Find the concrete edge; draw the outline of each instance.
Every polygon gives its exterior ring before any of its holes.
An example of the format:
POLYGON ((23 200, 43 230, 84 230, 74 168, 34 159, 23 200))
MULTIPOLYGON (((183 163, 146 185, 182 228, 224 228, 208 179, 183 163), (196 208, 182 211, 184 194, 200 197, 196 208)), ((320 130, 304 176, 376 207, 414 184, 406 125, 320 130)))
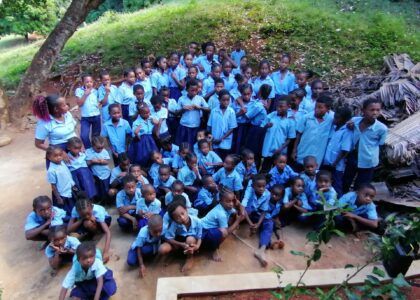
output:
MULTIPOLYGON (((179 277, 166 277, 158 279, 156 293, 156 300, 176 300, 179 295, 216 293, 221 292, 229 292, 264 289, 274 289, 284 287, 289 284, 296 284, 303 270, 292 270, 284 272, 279 276, 274 272, 249 273, 235 274, 228 274, 201 276, 179 277)), ((308 270, 303 279, 304 284, 309 287, 328 286, 340 284, 349 276, 355 272, 357 268, 319 269, 308 270)), ((363 283, 367 275, 371 274, 374 267, 384 270, 383 265, 370 265, 363 270, 350 280, 350 284, 356 284, 363 283)), ((420 276, 420 259, 413 262, 405 277, 420 276)), ((388 275, 380 281, 391 280, 388 275)))

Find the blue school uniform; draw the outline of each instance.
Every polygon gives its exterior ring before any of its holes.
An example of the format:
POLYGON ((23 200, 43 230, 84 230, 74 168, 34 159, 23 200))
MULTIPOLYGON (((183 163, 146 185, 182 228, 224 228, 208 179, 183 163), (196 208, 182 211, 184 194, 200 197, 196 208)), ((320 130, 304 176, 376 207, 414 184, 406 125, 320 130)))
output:
POLYGON ((273 220, 274 218, 278 217, 279 214, 281 210, 282 204, 281 200, 276 203, 272 203, 270 200, 268 203, 268 208, 265 215, 265 219, 273 220))
POLYGON ((174 158, 177 154, 179 150, 179 147, 177 145, 173 144, 171 145, 171 149, 170 151, 162 149, 160 151, 162 155, 163 158, 167 158, 168 159, 168 163, 171 164, 174 158))
POLYGON ((160 91, 162 87, 169 87, 169 77, 167 71, 161 72, 163 71, 157 70, 151 75, 151 87, 157 89, 158 93, 160 91))
POLYGON ((149 103, 153 95, 153 93, 151 81, 149 77, 148 76, 145 80, 141 81, 142 80, 137 80, 135 83, 135 85, 139 84, 143 86, 144 90, 144 100, 149 103))
MULTIPOLYGON (((136 190, 132 198, 129 197, 125 191, 126 190, 122 190, 118 192, 116 196, 116 207, 119 208, 126 206, 135 205, 137 205, 138 200, 142 197, 141 196, 140 191, 136 190)), ((135 212, 134 208, 133 210, 128 211, 129 214, 134 214, 135 212)))
POLYGON ((154 199, 152 202, 148 203, 147 204, 144 198, 141 198, 137 201, 136 206, 136 211, 137 215, 140 211, 147 213, 159 214, 161 210, 161 203, 158 199, 154 199))
POLYGON ((274 87, 275 93, 276 96, 283 95, 288 95, 295 87, 295 76, 291 71, 287 70, 285 75, 283 79, 281 79, 282 77, 281 71, 277 71, 272 73, 271 77, 274 83, 274 87))
POLYGON ((191 222, 191 226, 187 229, 185 225, 176 223, 177 222, 172 222, 168 229, 165 233, 165 238, 169 240, 174 239, 178 236, 185 237, 191 236, 197 239, 197 240, 201 240, 202 236, 202 224, 200 219, 194 216, 190 215, 189 215, 191 222))
POLYGON ((246 52, 242 49, 239 49, 239 51, 237 50, 232 51, 231 54, 231 58, 235 63, 238 66, 240 66, 240 61, 242 57, 246 56, 246 52))
POLYGON ((114 167, 111 171, 110 179, 110 183, 111 183, 118 178, 119 175, 123 172, 120 167, 121 166, 118 166, 114 167))
MULTIPOLYGON (((93 204, 92 213, 92 214, 95 218, 96 222, 103 223, 108 221, 111 217, 103 206, 95 204, 93 204)), ((71 218, 76 220, 80 218, 80 216, 78 212, 75 207, 72 210, 71 214, 71 218)))
POLYGON ((86 191, 88 198, 92 199, 97 193, 93 176, 92 172, 88 166, 86 162, 86 153, 80 152, 78 157, 73 156, 69 151, 68 156, 70 159, 70 163, 66 164, 70 171, 76 186, 81 190, 86 191))
POLYGON ((141 179, 142 179, 144 183, 141 183, 141 181, 137 181, 136 184, 136 189, 141 195, 141 190, 143 185, 150 184, 147 178, 142 175, 141 174, 141 179))
POLYGON ((150 233, 148 224, 145 227, 141 228, 135 240, 132 244, 128 252, 127 261, 127 265, 134 266, 138 265, 137 248, 141 249, 142 256, 151 256, 157 254, 160 244, 161 244, 162 236, 153 237, 150 233))
POLYGON ((265 109, 263 104, 259 101, 257 100, 251 100, 248 105, 247 108, 247 112, 245 113, 245 117, 250 121, 251 125, 258 126, 262 125, 261 124, 267 116, 267 113, 265 109))
MULTIPOLYGON (((139 101, 136 97, 136 99, 128 105, 128 114, 130 118, 129 123, 132 124, 132 119, 138 114, 138 110, 137 107, 139 103, 139 101)), ((144 99, 140 101, 145 105, 147 105, 150 111, 152 112, 153 108, 152 104, 148 101, 144 99)))
POLYGON ((357 204, 357 193, 355 192, 349 192, 342 196, 339 200, 339 207, 343 207, 342 208, 346 207, 350 208, 352 213, 358 216, 369 219, 370 220, 376 220, 378 219, 378 215, 377 213, 375 204, 372 202, 367 204, 363 204, 361 205, 357 204))
POLYGON ((258 174, 257 173, 257 171, 255 163, 254 162, 249 170, 247 170, 247 169, 242 161, 235 167, 235 169, 238 173, 243 181, 246 178, 244 177, 249 177, 252 175, 258 174))
POLYGON ((140 126, 140 130, 138 134, 139 140, 133 139, 129 147, 128 155, 129 155, 131 161, 139 164, 144 167, 150 165, 150 155, 152 151, 158 150, 154 140, 152 136, 154 125, 150 118, 145 120, 139 116, 133 123, 132 127, 133 137, 136 137, 135 132, 138 126, 140 126))
POLYGON ((311 205, 310 205, 307 197, 305 193, 302 193, 298 195, 293 195, 292 191, 293 190, 289 187, 285 189, 285 193, 283 199, 283 204, 286 204, 290 202, 295 199, 297 199, 301 201, 302 203, 302 208, 306 209, 306 210, 310 211, 313 209, 311 205))
POLYGON ((197 179, 197 175, 186 165, 179 170, 177 179, 181 181, 187 186, 192 186, 197 179))
MULTIPOLYGON (((180 58, 180 63, 185 69, 186 67, 186 65, 184 60, 184 56, 183 54, 180 58)), ((194 65, 198 63, 197 62, 198 56, 194 56, 193 59, 193 63, 194 65)))
POLYGON ((208 103, 209 108, 212 110, 215 108, 220 106, 220 103, 218 95, 216 93, 214 94, 209 98, 208 103))
POLYGON ((260 77, 255 78, 251 84, 252 84, 253 90, 253 95, 255 98, 258 94, 260 88, 263 84, 267 84, 271 86, 272 88, 268 98, 271 99, 275 98, 275 88, 274 83, 270 76, 267 76, 267 77, 263 79, 259 76, 260 77))
POLYGON ((118 88, 120 96, 120 101, 122 109, 122 114, 124 119, 128 121, 129 121, 129 107, 130 103, 134 103, 136 101, 136 97, 134 95, 133 90, 133 86, 135 85, 131 85, 125 81, 124 81, 118 88))
POLYGON ((206 95, 215 89, 215 85, 214 80, 211 76, 209 76, 203 80, 203 86, 202 91, 203 95, 206 95))
MULTIPOLYGON (((77 247, 80 245, 80 241, 76 238, 71 236, 67 236, 63 246, 64 249, 76 251, 77 247)), ((52 258, 55 256, 56 250, 50 245, 48 245, 45 249, 45 254, 48 259, 52 258)))
POLYGON ((261 123, 263 122, 267 115, 266 109, 260 101, 256 100, 251 100, 247 108, 247 112, 245 113, 245 117, 249 120, 251 125, 248 131, 245 146, 249 149, 254 152, 255 156, 260 156, 262 147, 265 129, 261 127, 261 123))
POLYGON ((127 135, 131 135, 132 131, 128 122, 128 121, 121 118, 115 127, 111 119, 105 122, 102 129, 101 135, 105 137, 109 138, 111 146, 112 146, 113 150, 119 154, 126 152, 126 139, 127 135))
MULTIPOLYGON (((24 228, 25 231, 27 231, 38 227, 44 224, 47 220, 36 214, 36 212, 32 211, 32 212, 28 214, 24 228)), ((66 218, 66 212, 62 209, 59 208, 53 205, 52 210, 52 218, 50 226, 52 226, 63 225, 64 223, 63 219, 66 218)))
MULTIPOLYGON (((165 195, 165 205, 168 206, 173 200, 173 196, 172 192, 170 192, 165 195)), ((181 194, 186 200, 186 204, 187 208, 190 208, 191 206, 191 202, 188 195, 184 192, 181 194)))
POLYGON ((328 141, 329 134, 333 123, 333 118, 329 114, 325 114, 321 123, 318 121, 314 114, 308 114, 303 117, 302 122, 297 124, 297 132, 301 133, 301 139, 297 149, 297 162, 303 165, 303 159, 307 156, 311 155, 316 157, 317 164, 321 166, 325 152, 328 141))
MULTIPOLYGON (((157 181, 159 177, 159 169, 161 165, 157 163, 153 163, 150 168, 149 171, 149 175, 151 178, 153 182, 157 181)), ((163 159, 163 164, 167 164, 168 162, 168 160, 167 159, 163 159)))
POLYGON ((233 101, 231 101, 230 107, 231 105, 233 109, 233 103, 237 98, 241 97, 241 94, 239 90, 238 91, 238 87, 236 84, 236 86, 232 88, 229 92, 233 101))
POLYGON ((218 202, 220 196, 218 192, 213 193, 208 190, 204 187, 199 191, 197 198, 194 202, 194 207, 200 210, 203 209, 204 209, 211 205, 214 199, 216 199, 218 202))
POLYGON ((269 173, 271 175, 271 179, 269 184, 268 185, 269 189, 270 188, 276 184, 284 185, 288 183, 290 179, 299 175, 298 173, 294 172, 292 168, 288 165, 286 165, 283 171, 284 172, 280 172, 276 166, 271 169, 269 173))
POLYGON ((76 136, 75 130, 76 122, 72 116, 70 112, 64 113, 64 120, 60 121, 51 116, 49 121, 39 120, 37 122, 35 133, 35 139, 43 141, 47 139, 50 145, 56 145, 65 144, 71 138, 76 136))
POLYGON ((180 81, 185 79, 187 75, 187 72, 184 67, 178 65, 176 68, 168 68, 167 72, 168 74, 169 87, 170 91, 170 96, 176 100, 181 96, 181 92, 182 88, 180 88, 172 77, 172 74, 175 73, 177 79, 180 81))
POLYGON ((222 167, 213 175, 215 182, 228 188, 233 191, 239 191, 243 189, 242 182, 242 180, 239 174, 234 170, 228 174, 225 169, 226 168, 222 167))
POLYGON ((159 134, 162 135, 168 134, 168 128, 167 123, 168 115, 168 111, 166 108, 162 107, 159 111, 155 111, 154 107, 151 111, 151 117, 156 120, 158 121, 163 120, 160 127, 159 134))
POLYGON ((224 83, 224 88, 229 92, 237 86, 237 84, 233 74, 231 73, 228 75, 226 76, 222 71, 221 78, 223 79, 224 83))
MULTIPOLYGON (((240 112, 241 107, 236 101, 232 101, 231 105, 235 112, 238 126, 234 132, 233 139, 233 143, 232 150, 236 153, 240 153, 242 147, 244 147, 248 133, 250 125, 249 120, 246 116, 245 114, 238 116, 239 110, 240 112)), ((243 102, 244 107, 248 110, 248 107, 251 102, 243 102)))
MULTIPOLYGON (((220 107, 216 107, 211 111, 207 125, 207 126, 211 127, 211 132, 214 139, 221 139, 228 131, 237 127, 236 115, 234 111, 231 107, 227 107, 223 113, 222 109, 220 107)), ((232 143, 233 134, 231 134, 227 137, 218 145, 213 143, 213 148, 218 150, 218 148, 227 150, 231 149, 232 143)))
POLYGON ((55 185, 60 196, 63 197, 64 203, 63 207, 69 214, 74 205, 74 201, 72 198, 72 188, 75 184, 70 171, 63 160, 60 164, 58 164, 51 162, 49 167, 47 173, 48 182, 55 185))
POLYGON ((315 110, 316 102, 316 100, 312 99, 312 96, 306 96, 302 101, 300 104, 300 108, 303 110, 304 110, 309 114, 313 114, 315 110))
POLYGON ((303 172, 299 176, 304 182, 304 192, 308 200, 311 196, 312 195, 312 191, 315 187, 316 183, 316 176, 315 176, 311 179, 308 175, 303 172))
POLYGON ((211 71, 212 64, 215 63, 219 64, 218 57, 218 55, 213 55, 213 58, 210 62, 208 59, 206 55, 200 55, 197 59, 196 64, 197 64, 201 65, 204 69, 202 72, 206 77, 211 71))
POLYGON ((198 163, 199 167, 202 167, 206 170, 207 174, 214 174, 215 170, 215 166, 209 166, 205 164, 209 163, 222 163, 222 161, 220 157, 213 151, 208 151, 210 152, 206 155, 204 155, 200 150, 199 153, 197 155, 198 163))
MULTIPOLYGON (((121 97, 118 89, 115 85, 111 85, 110 88, 110 92, 108 95, 107 105, 102 105, 102 121, 105 122, 111 118, 109 114, 109 105, 116 103, 121 103, 121 97)), ((104 100, 106 93, 105 87, 102 83, 97 91, 98 97, 99 102, 102 102, 104 100)))
POLYGON ((175 176, 174 178, 171 174, 166 181, 163 181, 158 177, 156 181, 154 181, 153 186, 156 188, 160 187, 171 188, 172 185, 175 180, 176 182, 175 176))
MULTIPOLYGON (((106 180, 110 178, 111 171, 108 165, 102 165, 94 164, 96 165, 91 165, 92 174, 102 180, 106 180)), ((93 148, 90 148, 86 150, 86 159, 87 161, 99 159, 109 160, 110 158, 109 153, 104 149, 100 152, 99 153, 95 152, 93 148)))
MULTIPOLYGON (((84 103, 80 108, 81 117, 89 117, 96 116, 100 115, 99 104, 98 96, 97 91, 96 89, 92 89, 91 92, 87 97, 84 103)), ((85 87, 78 87, 75 92, 75 96, 78 98, 82 98, 85 93, 86 89, 85 87)))
POLYGON ((290 108, 289 108, 287 113, 287 117, 293 121, 294 121, 295 125, 295 131, 297 127, 297 125, 303 118, 307 113, 306 111, 301 108, 301 106, 300 105, 297 111, 295 111, 290 108))
POLYGON ((183 158, 178 154, 177 153, 174 157, 174 159, 172 161, 172 165, 171 165, 173 169, 180 169, 185 166, 186 166, 186 162, 184 158, 183 158))
MULTIPOLYGON (((264 139, 262 150, 262 157, 269 157, 273 156, 278 149, 285 143, 287 139, 292 139, 296 137, 295 123, 290 119, 286 117, 282 117, 278 115, 277 111, 268 114, 259 127, 263 127, 270 122, 274 125, 272 127, 267 129, 264 139)), ((287 147, 283 149, 282 153, 285 154, 287 153, 287 147)))

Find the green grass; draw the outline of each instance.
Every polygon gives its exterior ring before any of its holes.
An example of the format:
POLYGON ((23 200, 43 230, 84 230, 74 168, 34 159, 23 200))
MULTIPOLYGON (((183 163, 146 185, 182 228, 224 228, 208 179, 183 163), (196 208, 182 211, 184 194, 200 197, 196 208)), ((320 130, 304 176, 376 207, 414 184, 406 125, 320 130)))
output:
MULTIPOLYGON (((364 71, 378 71, 382 66, 382 57, 390 53, 407 53, 416 61, 420 61, 420 25, 415 0, 407 0, 400 2, 368 0, 304 0, 300 1, 286 0, 233 0, 229 1, 217 0, 205 0, 201 1, 175 1, 134 13, 124 14, 107 13, 99 21, 77 31, 67 44, 54 68, 54 72, 59 72, 71 63, 80 62, 85 72, 96 72, 101 68, 109 68, 113 74, 120 75, 124 68, 137 64, 140 58, 152 54, 167 54, 172 50, 183 50, 190 40, 200 41, 213 40, 220 46, 229 48, 236 39, 242 39, 251 56, 251 61, 255 64, 262 58, 269 58, 275 67, 280 52, 284 51, 292 53, 294 60, 293 68, 310 68, 328 82, 346 79, 352 74, 364 71), (88 58, 92 53, 101 57, 99 64, 91 64, 88 58)), ((8 89, 15 87, 40 43, 3 50, 0 41, 0 79, 8 89)))

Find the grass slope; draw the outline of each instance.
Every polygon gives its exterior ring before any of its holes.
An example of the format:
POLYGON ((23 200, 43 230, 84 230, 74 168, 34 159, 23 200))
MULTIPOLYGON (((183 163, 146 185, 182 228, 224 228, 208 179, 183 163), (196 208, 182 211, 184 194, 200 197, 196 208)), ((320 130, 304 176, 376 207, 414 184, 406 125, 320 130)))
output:
MULTIPOLYGON (((284 51, 292 53, 294 60, 293 68, 310 68, 327 81, 341 80, 357 72, 379 70, 382 65, 382 57, 390 53, 407 53, 416 61, 420 61, 420 25, 417 10, 418 1, 410 0, 401 2, 368 0, 363 1, 353 0, 270 0, 204 0, 200 1, 174 1, 134 13, 126 14, 107 13, 99 21, 78 30, 66 45, 59 60, 53 69, 56 73, 73 63, 80 61, 83 71, 94 72, 101 68, 110 68, 114 74, 120 75, 124 68, 138 63, 139 58, 152 54, 167 54, 172 50, 183 50, 190 40, 200 41, 213 40, 217 45, 229 48, 235 40, 242 39, 254 65, 262 58, 269 58, 275 66, 279 53, 284 51), (91 64, 87 58, 91 55, 100 56, 100 64, 91 64)), ((15 87, 40 43, 9 48, 3 47, 0 39, 0 79, 8 89, 15 87)))

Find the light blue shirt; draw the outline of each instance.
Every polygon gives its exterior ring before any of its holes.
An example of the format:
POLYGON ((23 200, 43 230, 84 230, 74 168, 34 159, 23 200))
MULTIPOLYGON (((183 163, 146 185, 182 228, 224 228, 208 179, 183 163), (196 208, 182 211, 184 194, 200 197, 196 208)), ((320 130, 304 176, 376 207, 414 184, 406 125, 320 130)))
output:
POLYGON ((51 120, 47 121, 42 120, 38 120, 37 123, 35 133, 35 139, 44 141, 44 140, 48 139, 49 144, 54 145, 66 143, 69 139, 76 136, 75 130, 76 122, 72 116, 70 112, 64 113, 64 121, 59 121, 55 119, 50 115, 51 120))
POLYGON ((248 187, 245 192, 244 198, 243 199, 241 203, 243 207, 249 208, 254 212, 260 213, 267 212, 269 207, 269 202, 271 197, 271 193, 266 189, 260 197, 257 196, 254 189, 252 187, 248 187))
POLYGON ((101 135, 105 137, 109 138, 112 147, 118 154, 126 152, 126 136, 133 134, 129 124, 127 120, 121 118, 115 127, 111 119, 107 121, 103 124, 101 135))
POLYGON ((205 168, 206 172, 209 174, 214 174, 215 168, 214 166, 209 166, 205 164, 207 163, 222 163, 222 161, 220 157, 213 151, 208 151, 210 152, 206 155, 204 155, 200 150, 199 153, 197 155, 198 161, 198 165, 201 167, 205 168))
MULTIPOLYGON (((337 194, 334 188, 332 187, 331 186, 327 192, 321 192, 324 196, 326 204, 326 205, 331 207, 334 206, 337 200, 337 194)), ((310 203, 313 204, 323 204, 321 196, 320 197, 319 192, 316 188, 316 184, 314 187, 313 185, 312 195, 310 198, 310 203)))
POLYGON ((171 187, 173 183, 176 179, 171 174, 168 179, 165 181, 163 181, 158 177, 156 181, 155 180, 153 186, 156 188, 160 187, 171 188, 171 187))
MULTIPOLYGON (((110 119, 111 119, 109 112, 109 105, 112 104, 117 103, 121 103, 121 99, 120 94, 118 89, 115 85, 111 85, 110 88, 110 92, 108 96, 108 100, 106 105, 102 105, 102 118, 103 122, 105 122, 110 119)), ((102 84, 98 89, 98 100, 101 102, 104 98, 106 94, 105 86, 102 84)))
POLYGON ((263 104, 258 100, 251 100, 249 104, 248 103, 247 111, 245 114, 246 118, 250 121, 251 125, 258 126, 260 126, 262 122, 263 122, 267 115, 266 109, 265 108, 263 104))
POLYGON ((92 279, 101 277, 107 272, 107 268, 106 268, 101 260, 96 257, 93 265, 85 272, 78 261, 78 260, 74 261, 72 266, 70 270, 67 274, 62 284, 62 288, 68 289, 72 288, 75 284, 77 282, 87 281, 92 279))
POLYGON ((223 79, 224 83, 224 88, 229 92, 237 86, 237 84, 233 74, 231 72, 227 77, 222 71, 221 78, 223 79))
MULTIPOLYGON (((139 102, 136 97, 135 100, 129 103, 129 115, 130 117, 134 117, 138 112, 138 111, 137 107, 139 102)), ((153 109, 153 107, 150 102, 144 99, 142 100, 143 104, 147 105, 150 110, 151 113, 153 109)))
POLYGON ((167 73, 168 71, 169 85, 170 88, 174 88, 178 87, 178 86, 175 81, 172 77, 172 73, 175 73, 176 76, 179 81, 180 81, 186 78, 187 74, 187 72, 184 67, 178 65, 175 69, 169 68, 168 67, 167 73))
POLYGON ((271 179, 269 184, 268 185, 270 188, 276 184, 279 184, 283 185, 287 184, 290 179, 299 175, 298 173, 294 172, 292 168, 288 165, 286 165, 282 173, 280 173, 280 172, 276 166, 271 169, 269 173, 271 175, 271 179))
POLYGON ((161 105, 164 107, 168 109, 168 116, 171 117, 175 117, 175 114, 178 108, 178 105, 176 100, 172 98, 169 98, 168 101, 168 103, 165 102, 161 105))
POLYGON ((141 211, 145 212, 143 213, 148 213, 159 214, 161 210, 161 203, 158 199, 154 199, 152 202, 148 203, 147 204, 144 198, 140 198, 137 202, 136 208, 136 212, 137 214, 141 211))
POLYGON ((268 210, 267 210, 265 215, 265 219, 272 219, 279 215, 279 214, 281 210, 282 205, 281 201, 276 202, 278 203, 272 203, 270 200, 268 203, 268 210))
POLYGON ((274 83, 274 88, 276 96, 277 95, 288 95, 295 87, 295 76, 291 71, 287 70, 285 75, 283 79, 281 79, 281 73, 282 72, 278 71, 272 73, 271 77, 274 83))
POLYGON ((112 183, 116 178, 117 180, 118 175, 122 173, 123 172, 120 167, 121 166, 117 166, 115 167, 111 170, 110 183, 112 183))
POLYGON ((261 86, 264 84, 267 84, 271 86, 272 88, 271 93, 270 93, 268 98, 273 99, 275 96, 275 88, 274 83, 270 76, 268 76, 264 79, 263 80, 260 76, 256 78, 255 78, 253 82, 252 81, 253 91, 253 96, 255 97, 257 96, 261 86))
POLYGON ((360 123, 363 118, 361 117, 354 117, 352 119, 354 123, 354 127, 353 144, 356 145, 358 153, 358 159, 357 168, 372 168, 376 167, 379 163, 379 146, 384 145, 388 130, 384 124, 377 120, 373 124, 367 128, 362 132, 360 130, 360 123))
MULTIPOLYGON (((352 148, 352 142, 353 134, 345 125, 335 131, 336 126, 334 125, 331 131, 330 138, 327 146, 326 151, 324 158, 324 165, 332 165, 335 161, 341 151, 345 151, 349 152, 352 148)), ((336 171, 344 171, 345 167, 345 157, 338 162, 336 166, 336 171)))
POLYGON ((167 120, 168 116, 168 112, 167 108, 163 107, 160 107, 162 108, 158 111, 155 111, 154 107, 151 111, 151 117, 156 120, 158 121, 162 120, 159 133, 162 134, 168 132, 168 128, 166 120, 167 120))
MULTIPOLYGON (((173 197, 174 197, 172 192, 170 192, 165 195, 165 205, 167 206, 173 201, 173 197)), ((186 200, 186 204, 187 208, 190 208, 192 206, 188 195, 184 192, 181 194, 186 200)))
MULTIPOLYGON (((220 107, 216 107, 211 111, 207 125, 212 128, 210 129, 214 139, 221 139, 228 131, 237 127, 236 115, 234 111, 231 107, 227 107, 224 113, 220 107)), ((216 149, 220 148, 223 149, 231 149, 232 144, 233 132, 221 142, 221 143, 217 145, 213 143, 213 148, 216 149)))
MULTIPOLYGON (((201 118, 201 111, 196 109, 192 110, 183 112, 180 120, 180 124, 186 127, 192 128, 196 128, 200 126, 201 118)), ((201 107, 208 108, 208 105, 204 98, 198 95, 191 99, 187 96, 181 96, 178 100, 178 110, 184 109, 183 108, 183 107, 193 105, 193 104, 197 105, 201 107)))
MULTIPOLYGON (((130 197, 126 194, 125 190, 122 190, 118 192, 116 196, 116 207, 119 208, 126 206, 130 206, 132 205, 136 206, 138 201, 140 200, 141 196, 140 192, 137 189, 135 192, 132 198, 130 200, 130 197)), ((128 211, 129 214, 133 214, 135 211, 135 209, 128 211)))
MULTIPOLYGON (((76 238, 71 236, 67 236, 63 246, 64 249, 76 251, 77 247, 80 245, 80 241, 76 238)), ((45 255, 46 255, 48 259, 53 258, 56 252, 53 247, 50 246, 52 245, 48 245, 45 249, 45 255)))
POLYGON ((208 212, 206 216, 201 219, 202 224, 204 229, 223 228, 227 228, 229 227, 228 222, 231 215, 236 213, 235 209, 226 210, 221 204, 217 204, 213 209, 208 212))
POLYGON ((247 170, 247 169, 242 161, 235 167, 235 169, 238 173, 242 179, 242 182, 246 176, 249 176, 257 174, 257 171, 255 163, 254 162, 249 170, 247 170))
POLYGON ((300 108, 305 111, 309 114, 313 114, 315 110, 316 102, 316 100, 313 100, 311 96, 306 96, 302 101, 300 104, 299 108, 300 108))
POLYGON ((194 200, 194 205, 195 207, 205 205, 207 206, 211 204, 215 198, 218 202, 220 196, 218 192, 213 193, 208 190, 204 187, 199 191, 199 192, 195 201, 194 200))
POLYGON ((301 173, 299 177, 303 179, 304 183, 304 192, 308 200, 312 195, 312 191, 315 187, 316 183, 316 176, 312 179, 306 174, 305 173, 301 173))
MULTIPOLYGON (((249 119, 246 116, 246 114, 244 114, 240 116, 237 116, 237 122, 238 124, 242 124, 249 123, 249 119)), ((235 112, 235 114, 239 113, 241 106, 240 105, 235 102, 237 101, 232 101, 232 105, 231 105, 235 112)), ((248 110, 248 108, 250 105, 251 104, 252 106, 256 104, 251 102, 253 101, 248 101, 250 102, 243 102, 244 107, 248 110)))
MULTIPOLYGON (((36 214, 37 213, 33 211, 27 216, 24 228, 25 232, 26 231, 36 228, 44 224, 47 220, 36 214)), ((52 208, 52 220, 50 226, 62 225, 64 220, 62 219, 66 217, 66 213, 64 210, 54 206, 52 208)))
MULTIPOLYGON (((99 105, 100 103, 98 99, 97 89, 92 89, 90 94, 87 97, 83 105, 80 106, 80 109, 81 117, 89 117, 96 116, 100 115, 99 105)), ((75 96, 78 98, 82 98, 84 94, 86 89, 83 87, 78 87, 75 92, 75 96)))
POLYGON ((304 117, 307 113, 306 111, 301 108, 301 106, 300 105, 297 111, 295 111, 290 108, 289 108, 287 113, 287 117, 293 121, 294 121, 295 125, 295 131, 297 127, 297 125, 300 121, 301 122, 304 117))
POLYGON ((233 61, 234 61, 237 66, 240 66, 240 62, 241 58, 245 56, 246 54, 246 52, 242 49, 238 50, 240 51, 235 50, 231 52, 231 57, 233 61))
POLYGON ((55 185, 59 194, 64 197, 71 198, 72 196, 72 188, 75 184, 70 171, 63 160, 60 164, 56 164, 52 162, 50 164, 47 173, 48 182, 55 185))
POLYGON ((211 68, 213 63, 219 63, 218 59, 218 55, 213 55, 213 60, 211 61, 208 60, 206 55, 200 55, 197 59, 196 64, 199 64, 205 69, 201 72, 206 76, 211 72, 211 68))
POLYGON ((163 158, 167 158, 171 159, 169 163, 171 163, 174 158, 177 154, 179 150, 179 147, 176 145, 174 144, 173 143, 170 151, 165 150, 162 148, 160 152, 161 152, 163 158))
POLYGON ((72 171, 76 170, 80 168, 86 168, 88 167, 86 161, 86 154, 82 152, 80 152, 78 157, 73 156, 70 151, 69 153, 68 151, 68 156, 70 159, 70 163, 66 164, 69 170, 72 171))
POLYGON ((212 95, 208 100, 208 105, 211 110, 215 109, 215 108, 220 106, 220 103, 218 95, 216 93, 212 95))
POLYGON ((135 83, 135 85, 139 84, 143 86, 144 90, 144 100, 146 100, 146 102, 150 102, 151 99, 153 95, 153 93, 151 81, 149 77, 146 78, 146 79, 142 81, 138 80, 135 83))
POLYGON ((151 245, 153 248, 153 254, 156 254, 161 243, 162 236, 154 237, 150 234, 148 225, 147 225, 143 227, 142 227, 139 232, 134 242, 132 243, 131 248, 133 250, 137 248, 140 248, 146 245, 151 245))
POLYGON ((177 176, 178 180, 182 181, 186 186, 192 186, 197 178, 197 175, 186 165, 180 169, 177 176))
POLYGON ((350 192, 348 193, 343 195, 339 200, 339 206, 345 208, 343 207, 347 207, 351 208, 351 212, 355 214, 356 215, 366 218, 370 220, 376 220, 378 219, 378 215, 377 213, 375 204, 371 202, 371 203, 359 205, 357 203, 357 193, 355 192, 350 192))
POLYGON ((152 87, 157 89, 157 91, 160 91, 162 87, 169 87, 169 77, 167 71, 166 71, 162 73, 160 70, 156 70, 151 76, 151 85, 152 87))
POLYGON ((205 95, 206 95, 215 89, 215 85, 214 80, 211 76, 209 76, 203 80, 203 85, 202 94, 205 95))
POLYGON ((232 190, 233 191, 238 191, 243 189, 242 182, 242 180, 239 174, 234 170, 229 174, 227 174, 225 169, 226 168, 222 167, 213 175, 213 177, 216 183, 220 184, 232 190))
POLYGON ((302 208, 303 208, 309 211, 313 209, 311 205, 309 204, 308 199, 305 193, 304 192, 298 195, 293 195, 292 191, 293 190, 289 187, 285 189, 285 193, 283 199, 283 204, 286 204, 290 202, 295 199, 297 199, 301 201, 302 203, 302 208))
MULTIPOLYGON (((141 181, 137 181, 136 186, 136 188, 141 195, 141 189, 143 185, 143 182, 142 184, 141 181)), ((144 185, 149 184, 150 184, 147 178, 142 175, 141 176, 142 180, 143 180, 144 184, 144 185)))
POLYGON ((125 105, 129 105, 131 102, 135 102, 136 100, 136 98, 133 93, 133 85, 129 85, 127 82, 123 82, 119 87, 118 89, 119 91, 121 104, 125 105))
POLYGON ((196 217, 189 214, 189 217, 191 221, 191 224, 189 228, 186 228, 186 226, 182 224, 179 224, 175 222, 172 222, 165 234, 165 238, 169 240, 173 239, 177 236, 181 236, 185 237, 192 236, 196 238, 197 240, 201 240, 202 236, 202 228, 203 230, 202 224, 200 219, 196 217))
MULTIPOLYGON (((104 223, 105 222, 105 218, 109 216, 108 212, 107 212, 103 206, 95 204, 93 204, 92 213, 92 214, 95 218, 96 221, 100 223, 104 223)), ((76 207, 75 207, 72 209, 71 216, 72 219, 78 219, 81 217, 76 209, 76 207)))
POLYGON ((327 113, 323 116, 323 120, 320 124, 314 114, 309 114, 305 115, 301 122, 297 124, 297 132, 302 133, 300 142, 297 149, 297 161, 302 165, 304 157, 312 155, 316 157, 317 164, 320 166, 323 160, 323 159, 328 141, 329 134, 332 127, 333 122, 333 118, 327 113))
MULTIPOLYGON (((111 171, 108 165, 105 165, 95 164, 90 166, 93 174, 102 180, 108 179, 110 177, 111 171)), ((86 150, 86 159, 87 161, 99 159, 110 160, 110 157, 108 152, 104 149, 100 152, 98 153, 93 150, 93 148, 90 148, 86 150)))
POLYGON ((151 135, 153 132, 154 124, 153 124, 151 119, 144 120, 141 116, 138 116, 136 120, 133 122, 132 127, 132 134, 134 138, 135 136, 135 132, 138 126, 141 125, 140 130, 138 134, 139 136, 146 135, 151 135))
MULTIPOLYGON (((261 124, 261 127, 263 127, 267 124, 272 122, 273 126, 267 129, 264 140, 262 150, 262 157, 269 157, 273 156, 278 149, 285 143, 287 139, 292 139, 296 137, 295 122, 291 119, 286 117, 282 117, 278 115, 277 110, 267 115, 267 116, 261 124)), ((287 147, 285 147, 282 152, 283 154, 287 154, 287 147)))
POLYGON ((178 154, 176 154, 173 159, 172 162, 172 168, 176 169, 180 169, 184 166, 186 166, 186 164, 185 159, 184 159, 178 154))
MULTIPOLYGON (((306 86, 304 88, 306 92, 306 94, 305 98, 311 98, 312 96, 312 90, 310 85, 308 84, 306 84, 306 86)), ((299 87, 297 83, 294 85, 294 89, 300 88, 299 87)))
POLYGON ((229 91, 230 95, 233 100, 231 104, 231 105, 233 109, 233 103, 237 98, 241 97, 241 94, 239 90, 238 89, 237 85, 229 91))

